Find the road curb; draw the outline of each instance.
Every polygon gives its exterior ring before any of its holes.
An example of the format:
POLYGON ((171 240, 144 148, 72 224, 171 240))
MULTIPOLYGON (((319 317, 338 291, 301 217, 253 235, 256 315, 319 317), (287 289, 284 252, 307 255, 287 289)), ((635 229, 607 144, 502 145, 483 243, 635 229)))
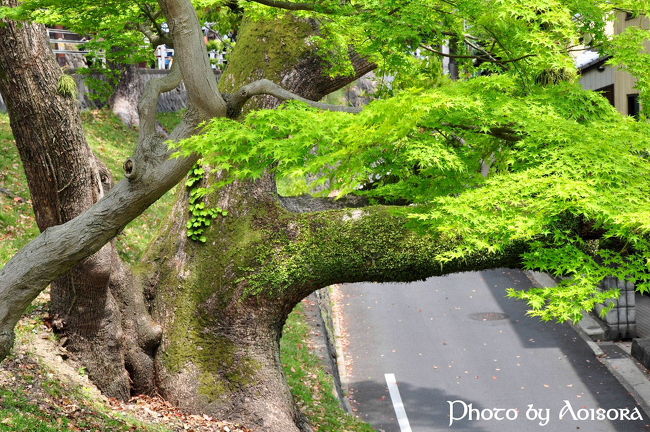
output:
POLYGON ((338 285, 333 285, 322 289, 323 292, 318 297, 319 301, 317 303, 321 317, 324 323, 323 329, 324 335, 328 345, 328 350, 333 354, 329 358, 333 370, 337 370, 332 375, 334 382, 337 395, 343 409, 353 415, 353 412, 348 397, 349 384, 346 373, 346 363, 343 348, 341 344, 341 328, 338 315, 334 311, 334 302, 331 297, 331 290, 337 289, 338 285))
MULTIPOLYGON (((594 341, 590 335, 594 332, 594 320, 586 314, 584 319, 580 321, 577 325, 571 323, 571 325, 577 333, 587 344, 592 350, 596 358, 598 359, 632 396, 647 416, 646 418, 650 418, 650 381, 647 376, 635 360, 626 352, 627 357, 621 358, 608 358, 606 353, 602 349, 600 344, 594 341)), ((538 287, 548 287, 556 285, 556 280, 548 274, 534 271, 525 271, 525 273, 538 287)), ((610 341, 608 344, 613 345, 610 341)))
MULTIPOLYGON (((334 333, 334 345, 337 355, 337 361, 338 375, 343 395, 342 402, 344 409, 349 413, 354 414, 348 398, 349 392, 349 380, 347 374, 346 362, 344 350, 341 341, 341 331, 340 314, 337 314, 334 310, 334 305, 332 301, 332 326, 334 333)), ((340 289, 339 285, 335 285, 327 288, 329 290, 338 290, 340 289)), ((331 302, 331 295, 330 297, 329 296, 331 302)))

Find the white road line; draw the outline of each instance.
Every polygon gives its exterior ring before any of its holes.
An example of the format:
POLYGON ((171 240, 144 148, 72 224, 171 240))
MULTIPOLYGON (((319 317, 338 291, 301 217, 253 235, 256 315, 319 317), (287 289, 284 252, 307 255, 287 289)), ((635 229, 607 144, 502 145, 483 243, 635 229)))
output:
POLYGON ((385 374, 385 377, 390 395, 400 428, 401 432, 412 432, 397 385, 395 375, 393 374, 385 374))

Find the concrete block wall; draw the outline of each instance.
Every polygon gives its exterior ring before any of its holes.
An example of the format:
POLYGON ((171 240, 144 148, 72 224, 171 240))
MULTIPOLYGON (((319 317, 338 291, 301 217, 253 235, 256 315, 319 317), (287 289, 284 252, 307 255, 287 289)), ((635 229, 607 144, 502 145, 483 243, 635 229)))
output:
POLYGON ((601 313, 607 305, 597 305, 595 311, 597 316, 606 326, 605 338, 610 340, 621 339, 637 338, 636 315, 635 292, 635 287, 633 283, 623 281, 613 277, 609 277, 604 279, 601 285, 601 290, 607 290, 617 288, 620 290, 620 297, 616 300, 612 300, 614 307, 602 318, 601 313))

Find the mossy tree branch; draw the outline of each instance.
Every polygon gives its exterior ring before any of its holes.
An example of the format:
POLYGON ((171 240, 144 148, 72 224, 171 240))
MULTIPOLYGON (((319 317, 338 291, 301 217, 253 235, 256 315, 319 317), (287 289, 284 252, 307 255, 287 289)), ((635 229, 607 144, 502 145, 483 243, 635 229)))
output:
POLYGON ((313 11, 317 10, 317 6, 315 3, 293 2, 278 0, 249 0, 249 1, 271 7, 293 11, 313 11))
POLYGON ((444 254, 456 250, 463 241, 452 234, 436 233, 424 233, 414 228, 407 214, 414 212, 412 207, 368 206, 353 209, 349 208, 296 214, 283 210, 276 220, 283 221, 281 226, 262 226, 263 235, 257 256, 260 261, 253 271, 245 277, 245 295, 259 295, 285 299, 291 307, 315 290, 334 284, 365 281, 382 282, 408 282, 451 273, 501 267, 520 267, 524 245, 518 244, 494 253, 481 252, 462 258, 450 260, 439 258, 444 254))

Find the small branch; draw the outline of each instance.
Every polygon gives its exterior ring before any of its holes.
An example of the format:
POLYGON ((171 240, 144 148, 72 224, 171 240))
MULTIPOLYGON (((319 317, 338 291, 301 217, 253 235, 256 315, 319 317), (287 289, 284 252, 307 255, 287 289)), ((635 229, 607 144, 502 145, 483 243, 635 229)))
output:
POLYGON ((426 45, 422 44, 424 45, 420 45, 420 46, 428 51, 433 53, 439 55, 450 58, 463 59, 481 59, 485 60, 485 57, 481 56, 473 55, 460 55, 445 53, 441 51, 435 49, 430 46, 426 45))
MULTIPOLYGON (((488 54, 486 50, 480 50, 487 55, 461 55, 446 53, 435 49, 427 45, 419 45, 424 49, 435 54, 450 58, 459 59, 474 59, 481 60, 485 62, 489 62, 501 64, 505 64, 515 62, 531 57, 535 57, 537 54, 529 54, 525 55, 512 59, 508 59, 504 60, 496 58, 488 54)), ((471 46, 476 49, 475 45, 469 45, 471 46)))
POLYGON ((484 131, 481 127, 472 125, 443 124, 443 126, 458 129, 464 130, 468 131, 492 136, 512 143, 520 141, 522 138, 516 131, 506 126, 494 127, 484 131))
POLYGON ((145 139, 155 134, 156 130, 157 122, 156 118, 158 101, 160 94, 174 89, 181 83, 181 74, 176 62, 174 62, 169 74, 163 77, 148 81, 138 106, 138 110, 140 123, 140 138, 141 142, 145 139))
POLYGON ((155 27, 157 33, 162 39, 165 33, 160 25, 157 20, 160 15, 161 11, 157 11, 154 15, 149 5, 144 5, 140 4, 139 6, 141 10, 146 17, 150 21, 151 25, 155 27))
POLYGON ((243 106, 251 97, 261 95, 271 95, 283 101, 290 100, 295 100, 303 102, 313 107, 324 110, 340 112, 355 113, 361 112, 361 108, 343 106, 323 103, 310 100, 297 95, 266 79, 262 79, 244 86, 236 93, 229 98, 228 105, 229 116, 233 118, 238 116, 243 106))

